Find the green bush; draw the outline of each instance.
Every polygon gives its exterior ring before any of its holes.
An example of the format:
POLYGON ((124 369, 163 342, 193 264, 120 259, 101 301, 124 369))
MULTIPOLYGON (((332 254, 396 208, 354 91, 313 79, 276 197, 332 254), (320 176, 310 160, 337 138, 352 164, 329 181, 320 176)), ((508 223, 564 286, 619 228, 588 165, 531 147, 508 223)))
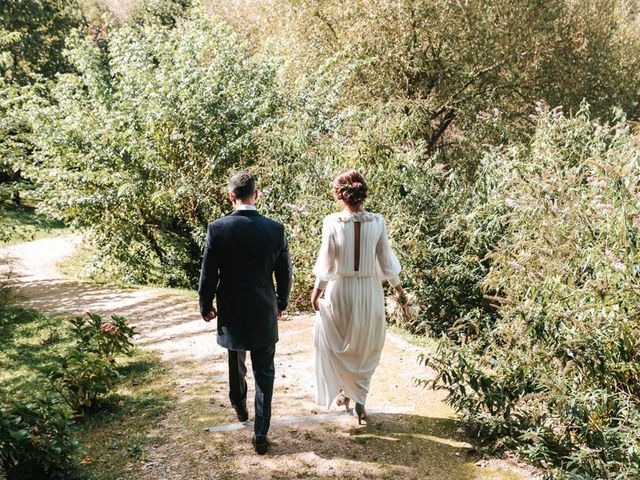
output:
POLYGON ((504 235, 490 252, 491 266, 482 286, 496 304, 497 316, 476 337, 459 344, 443 338, 437 354, 426 360, 438 372, 434 385, 449 391, 448 401, 475 425, 479 436, 497 446, 513 447, 549 471, 549 478, 636 478, 640 473, 640 304, 638 292, 640 265, 639 243, 640 239, 640 156, 637 136, 631 133, 623 116, 610 126, 590 119, 586 107, 573 117, 565 117, 559 109, 550 110, 540 107, 536 119, 536 132, 530 145, 495 149, 484 158, 481 175, 493 179, 485 207, 501 213, 499 221, 504 225, 504 235))
POLYGON ((49 368, 48 375, 53 387, 75 412, 82 413, 95 407, 100 396, 105 396, 113 390, 119 379, 119 374, 112 362, 99 353, 76 348, 69 351, 57 359, 54 367, 49 368))
POLYGON ((119 375, 115 365, 117 354, 130 355, 133 347, 131 340, 136 330, 129 326, 125 318, 114 314, 109 321, 104 321, 100 315, 88 314, 88 318, 78 317, 71 320, 72 326, 71 333, 76 343, 74 347, 59 357, 48 369, 48 376, 53 387, 75 412, 81 413, 96 406, 98 399, 112 392, 119 380, 119 375))
POLYGON ((228 169, 253 163, 257 147, 252 133, 272 115, 278 101, 274 86, 274 71, 269 64, 254 61, 235 35, 227 27, 198 18, 182 21, 174 28, 152 25, 129 24, 108 32, 100 45, 78 37, 69 40, 69 59, 79 73, 60 76, 49 105, 33 109, 37 164, 28 173, 39 183, 40 210, 73 226, 87 229, 98 246, 100 260, 95 267, 129 282, 153 282, 175 286, 194 286, 197 282, 206 224, 229 210, 225 189, 228 169))
POLYGON ((74 469, 74 457, 78 450, 78 444, 73 435, 72 422, 65 409, 50 397, 39 400, 34 400, 27 403, 16 402, 0 407, 0 464, 8 480, 25 480, 66 479, 74 469))

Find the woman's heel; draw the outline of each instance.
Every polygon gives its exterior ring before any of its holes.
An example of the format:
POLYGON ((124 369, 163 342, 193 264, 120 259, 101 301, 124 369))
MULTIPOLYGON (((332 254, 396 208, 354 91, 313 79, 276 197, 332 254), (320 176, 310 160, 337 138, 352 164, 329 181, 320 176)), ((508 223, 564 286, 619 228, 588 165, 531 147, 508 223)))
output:
POLYGON ((355 407, 355 411, 357 415, 358 419, 358 424, 361 425, 363 420, 364 421, 366 422, 366 412, 364 404, 361 404, 356 402, 355 407))
POLYGON ((336 406, 340 406, 344 405, 348 413, 349 411, 350 398, 345 396, 344 392, 341 391, 337 397, 336 400, 336 406))

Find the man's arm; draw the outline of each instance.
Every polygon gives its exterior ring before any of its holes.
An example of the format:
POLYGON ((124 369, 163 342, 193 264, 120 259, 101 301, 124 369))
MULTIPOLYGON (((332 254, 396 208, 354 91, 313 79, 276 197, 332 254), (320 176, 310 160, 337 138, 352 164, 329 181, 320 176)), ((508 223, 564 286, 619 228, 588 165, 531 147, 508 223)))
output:
POLYGON ((292 262, 289 254, 288 243, 283 230, 283 245, 274 269, 275 274, 278 310, 283 312, 287 307, 292 283, 293 269, 292 262))
POLYGON ((218 264, 214 247, 212 226, 209 225, 206 238, 198 290, 199 296, 200 311, 203 318, 208 321, 215 317, 215 310, 213 306, 213 300, 216 294, 218 284, 219 276, 218 264), (210 315, 213 311, 214 315, 210 315))

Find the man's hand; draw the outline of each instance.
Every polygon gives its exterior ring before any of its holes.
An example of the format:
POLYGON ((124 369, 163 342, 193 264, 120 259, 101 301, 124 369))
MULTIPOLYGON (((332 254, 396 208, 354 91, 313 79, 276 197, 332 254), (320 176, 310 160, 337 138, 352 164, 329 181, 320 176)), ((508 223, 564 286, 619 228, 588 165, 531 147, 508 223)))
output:
POLYGON ((281 320, 283 316, 283 311, 282 309, 278 309, 278 315, 277 313, 278 317, 277 315, 278 320, 281 320))
POLYGON ((217 314, 217 312, 215 308, 213 308, 210 312, 203 316, 204 321, 207 322, 211 321, 212 319, 216 318, 217 314))

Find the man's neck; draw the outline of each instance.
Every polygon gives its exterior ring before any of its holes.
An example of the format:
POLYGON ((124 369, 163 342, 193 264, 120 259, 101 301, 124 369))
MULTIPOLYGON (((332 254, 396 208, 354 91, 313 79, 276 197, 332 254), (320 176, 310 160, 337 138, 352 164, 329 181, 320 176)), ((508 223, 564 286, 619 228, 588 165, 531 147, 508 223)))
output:
POLYGON ((248 203, 236 202, 234 206, 235 211, 236 210, 257 210, 256 206, 252 203, 248 203))

